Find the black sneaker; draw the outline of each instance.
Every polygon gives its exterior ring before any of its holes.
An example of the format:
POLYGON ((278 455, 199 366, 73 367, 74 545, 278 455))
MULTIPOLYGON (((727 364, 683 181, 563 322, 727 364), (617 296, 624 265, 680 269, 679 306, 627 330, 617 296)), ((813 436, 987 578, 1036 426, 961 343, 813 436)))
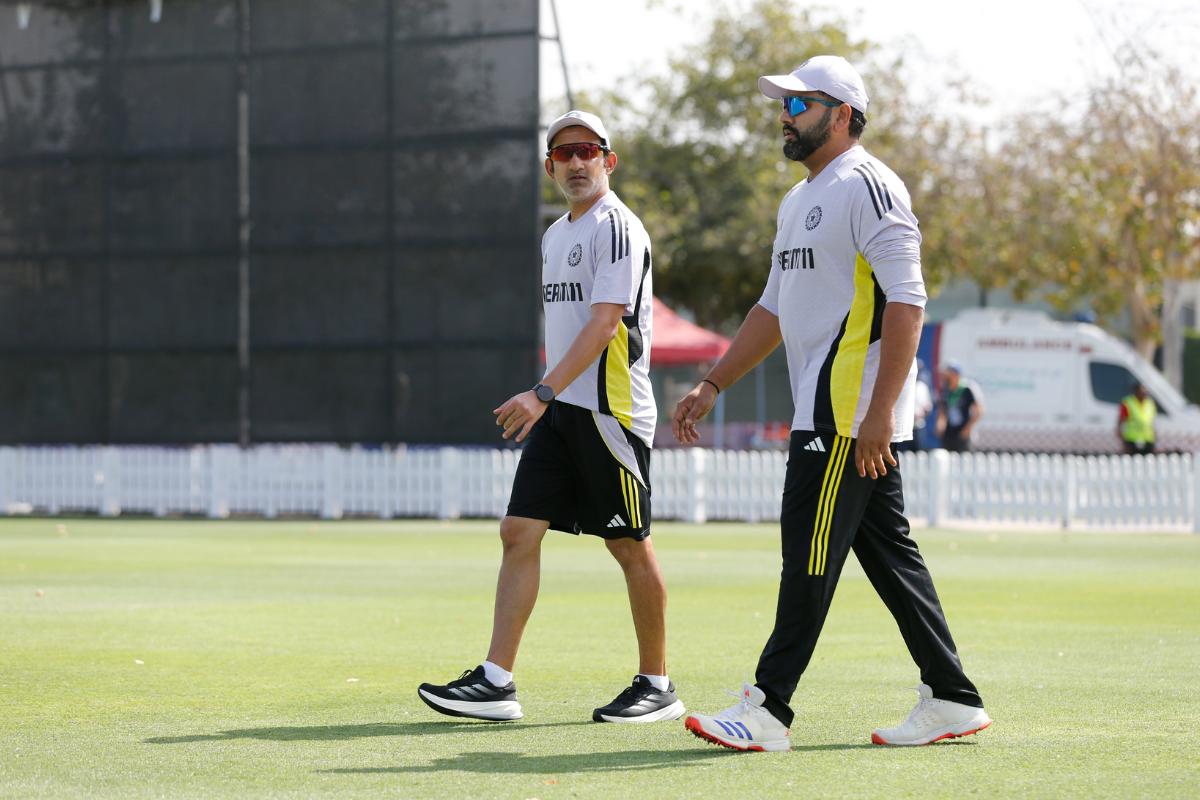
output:
POLYGON ((650 681, 642 675, 637 675, 631 685, 625 689, 608 705, 595 709, 593 713, 593 722, 640 723, 675 720, 681 717, 685 712, 684 704, 678 700, 673 683, 669 685, 666 691, 657 690, 650 681))
POLYGON ((464 671, 460 678, 443 685, 424 683, 419 686, 418 693, 421 699, 434 710, 447 715, 495 721, 517 720, 523 717, 521 706, 517 700, 515 683, 510 681, 506 686, 496 687, 486 679, 483 666, 481 665, 472 670, 464 671))

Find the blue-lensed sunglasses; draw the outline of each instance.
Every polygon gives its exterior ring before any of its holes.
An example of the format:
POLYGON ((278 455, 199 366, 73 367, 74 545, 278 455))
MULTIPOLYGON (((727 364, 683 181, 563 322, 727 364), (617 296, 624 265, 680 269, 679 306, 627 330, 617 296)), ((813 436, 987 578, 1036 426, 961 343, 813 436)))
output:
POLYGON ((808 104, 815 103, 832 108, 841 106, 843 103, 839 101, 811 97, 805 98, 793 96, 781 97, 782 106, 789 116, 795 117, 805 112, 808 108, 808 104))

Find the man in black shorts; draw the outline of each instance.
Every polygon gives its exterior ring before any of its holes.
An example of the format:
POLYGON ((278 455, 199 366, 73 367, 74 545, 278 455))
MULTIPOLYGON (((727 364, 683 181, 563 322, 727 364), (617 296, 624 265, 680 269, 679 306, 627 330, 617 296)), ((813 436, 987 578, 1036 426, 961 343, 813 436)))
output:
POLYGON ((545 169, 566 197, 570 210, 544 234, 542 284, 547 370, 541 382, 493 409, 504 438, 526 441, 500 532, 503 548, 490 649, 485 662, 445 685, 421 684, 418 696, 433 709, 447 715, 509 721, 523 716, 512 674, 521 638, 538 594, 541 542, 548 529, 600 536, 624 571, 639 649, 639 672, 613 702, 592 711, 596 722, 648 722, 677 719, 685 712, 667 675, 665 648, 666 590, 650 540, 649 458, 657 412, 648 375, 652 322, 651 243, 639 219, 609 190, 608 177, 618 163, 603 123, 594 114, 572 110, 555 121, 548 130, 545 169))

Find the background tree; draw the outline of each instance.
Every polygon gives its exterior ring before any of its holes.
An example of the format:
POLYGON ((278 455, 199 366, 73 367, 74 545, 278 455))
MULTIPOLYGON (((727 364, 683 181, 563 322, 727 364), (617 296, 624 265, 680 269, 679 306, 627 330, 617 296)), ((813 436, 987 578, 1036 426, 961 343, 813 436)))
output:
POLYGON ((667 75, 650 77, 634 92, 613 92, 598 101, 623 133, 617 149, 631 167, 616 174, 616 189, 644 221, 654 240, 656 292, 666 300, 692 310, 702 324, 728 328, 739 321, 761 293, 769 265, 778 204, 784 192, 805 175, 803 168, 783 160, 777 107, 756 91, 757 78, 766 71, 787 71, 814 54, 837 52, 854 59, 866 53, 869 43, 850 39, 838 21, 820 21, 811 12, 794 13, 771 2, 756 2, 742 15, 724 9, 714 16, 708 36, 673 59, 667 75))
POLYGON ((1146 57, 1144 50, 1130 47, 1118 54, 1118 72, 1089 91, 1081 107, 1055 115, 1029 115, 1019 121, 1000 153, 1010 168, 1013 218, 1021 222, 1012 233, 1019 240, 1012 254, 1023 262, 1032 286, 1042 287, 1045 298, 1064 311, 1086 304, 1106 323, 1127 314, 1135 347, 1149 359, 1160 339, 1165 289, 1180 281, 1200 279, 1200 159, 1200 105, 1195 81, 1170 66, 1146 57))
POLYGON ((616 174, 615 187, 642 217, 655 240, 656 292, 669 302, 692 310, 701 324, 733 329, 760 294, 769 268, 778 204, 787 190, 807 175, 803 166, 783 159, 777 105, 756 91, 760 74, 787 72, 812 55, 842 53, 867 75, 871 103, 863 144, 900 173, 913 196, 926 241, 926 277, 933 291, 950 277, 967 273, 985 287, 1003 285, 1012 275, 993 266, 1004 257, 1003 238, 994 228, 966 224, 1007 200, 991 196, 1005 172, 992 182, 978 180, 975 164, 983 150, 983 131, 947 114, 947 107, 962 105, 967 94, 962 86, 951 86, 936 97, 916 99, 904 79, 904 59, 880 57, 882 50, 871 42, 850 38, 845 21, 826 12, 793 11, 776 3, 756 0, 741 14, 725 8, 714 14, 707 37, 672 60, 667 76, 650 76, 632 90, 613 91, 595 99, 622 132, 617 149, 632 167, 616 174))
POLYGON ((1172 282, 1200 278, 1197 241, 1200 219, 1200 115, 1196 79, 1154 59, 1144 41, 1115 48, 1115 77, 1096 81, 1080 103, 1064 98, 986 129, 971 112, 973 99, 965 85, 955 85, 923 98, 905 81, 905 60, 870 42, 850 37, 845 21, 827 12, 794 9, 768 0, 755 0, 740 10, 718 9, 702 42, 682 50, 665 75, 652 75, 594 98, 619 135, 616 146, 628 167, 615 175, 615 187, 651 230, 655 247, 656 292, 670 303, 692 310, 701 323, 730 330, 759 296, 769 267, 778 204, 786 190, 807 175, 802 166, 783 159, 777 107, 757 92, 757 77, 768 72, 786 72, 814 54, 844 54, 863 71, 872 100, 863 144, 904 178, 921 222, 925 276, 932 296, 950 279, 970 278, 982 292, 1005 287, 1019 300, 1039 296, 1065 312, 1088 306, 1106 323, 1127 315, 1138 350, 1149 356, 1159 339, 1164 291, 1172 282))

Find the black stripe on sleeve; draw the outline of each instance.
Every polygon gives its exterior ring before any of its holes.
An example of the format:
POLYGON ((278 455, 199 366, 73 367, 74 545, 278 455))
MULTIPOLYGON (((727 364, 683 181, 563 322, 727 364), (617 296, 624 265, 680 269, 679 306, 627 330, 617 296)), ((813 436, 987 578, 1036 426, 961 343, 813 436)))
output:
POLYGON ((630 238, 629 233, 629 224, 627 218, 623 218, 624 222, 624 246, 622 254, 622 258, 629 256, 631 252, 630 238))
POLYGON ((869 162, 864 162, 861 166, 867 169, 874 178, 876 187, 880 192, 884 207, 889 211, 894 207, 886 183, 882 178, 877 168, 869 162))
POLYGON ((876 195, 875 190, 870 177, 866 174, 861 165, 853 169, 862 177, 867 186, 870 197, 876 211, 878 218, 882 220, 883 212, 881 209, 879 200, 876 195))
POLYGON ((616 249, 612 255, 614 263, 624 257, 626 234, 626 223, 623 214, 619 208, 614 208, 612 212, 615 216, 617 233, 617 242, 616 249))
POLYGON ((863 170, 863 174, 868 176, 878 198, 880 202, 881 209, 885 212, 890 211, 892 207, 890 196, 885 186, 879 177, 877 172, 872 164, 865 162, 859 166, 863 170))
POLYGON ((617 229, 614 217, 614 213, 611 209, 608 214, 608 218, 610 223, 611 242, 610 249, 610 254, 614 264, 616 259, 617 237, 617 229))

